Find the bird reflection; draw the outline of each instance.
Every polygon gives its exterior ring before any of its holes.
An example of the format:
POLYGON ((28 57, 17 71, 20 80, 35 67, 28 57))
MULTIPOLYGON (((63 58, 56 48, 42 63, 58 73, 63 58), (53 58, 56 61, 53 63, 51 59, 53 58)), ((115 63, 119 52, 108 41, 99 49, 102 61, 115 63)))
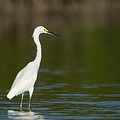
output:
POLYGON ((43 115, 39 115, 38 113, 30 111, 31 112, 21 111, 8 110, 8 117, 9 119, 18 120, 44 120, 44 116, 43 115))

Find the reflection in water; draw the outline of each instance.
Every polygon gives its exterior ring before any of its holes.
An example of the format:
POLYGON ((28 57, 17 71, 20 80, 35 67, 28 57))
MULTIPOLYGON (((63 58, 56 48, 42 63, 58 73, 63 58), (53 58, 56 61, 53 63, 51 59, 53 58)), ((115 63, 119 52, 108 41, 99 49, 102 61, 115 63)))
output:
POLYGON ((28 112, 22 111, 23 112, 20 111, 8 110, 8 117, 9 119, 22 120, 44 120, 44 116, 42 115, 38 115, 40 114, 30 111, 32 112, 28 112))

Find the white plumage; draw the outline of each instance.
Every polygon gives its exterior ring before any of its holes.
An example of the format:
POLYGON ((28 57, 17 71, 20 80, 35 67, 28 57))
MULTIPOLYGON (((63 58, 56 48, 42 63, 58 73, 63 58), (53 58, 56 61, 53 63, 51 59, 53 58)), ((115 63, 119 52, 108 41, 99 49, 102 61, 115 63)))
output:
POLYGON ((31 62, 26 65, 17 75, 14 81, 8 94, 7 93, 7 98, 11 99, 15 96, 20 95, 18 94, 22 94, 21 102, 20 106, 20 110, 22 110, 22 106, 23 96, 26 91, 30 92, 29 93, 30 98, 29 99, 29 109, 30 111, 30 106, 31 98, 33 93, 34 87, 35 82, 37 78, 38 71, 40 64, 42 56, 41 53, 41 45, 39 40, 39 36, 41 33, 45 33, 54 35, 58 36, 58 35, 52 32, 48 31, 45 27, 41 26, 39 26, 36 28, 35 29, 33 33, 33 38, 37 48, 37 52, 36 57, 34 60, 34 61, 31 62))
POLYGON ((29 91, 29 94, 32 95, 34 84, 36 80, 37 76, 38 68, 36 68, 36 66, 34 62, 30 62, 29 64, 18 73, 11 87, 11 89, 7 96, 9 99, 12 99, 13 97, 23 93, 23 92, 28 91, 29 91))

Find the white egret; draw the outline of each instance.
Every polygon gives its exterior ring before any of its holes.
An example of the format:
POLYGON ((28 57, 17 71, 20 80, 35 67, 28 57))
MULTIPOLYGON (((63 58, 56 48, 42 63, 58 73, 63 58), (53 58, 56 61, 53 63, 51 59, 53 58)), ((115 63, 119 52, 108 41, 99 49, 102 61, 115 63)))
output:
POLYGON ((39 26, 37 27, 36 27, 33 33, 33 38, 37 48, 36 59, 35 57, 34 61, 31 62, 26 65, 17 75, 14 81, 8 94, 7 93, 7 98, 11 99, 15 96, 20 95, 18 94, 22 94, 20 106, 20 110, 22 111, 22 103, 24 94, 27 90, 29 93, 29 110, 30 112, 30 108, 31 98, 33 93, 34 87, 35 82, 37 78, 38 71, 40 64, 42 56, 41 51, 41 45, 39 40, 39 36, 42 32, 43 33, 59 36, 60 35, 54 34, 56 33, 51 32, 44 27, 43 26, 39 26))

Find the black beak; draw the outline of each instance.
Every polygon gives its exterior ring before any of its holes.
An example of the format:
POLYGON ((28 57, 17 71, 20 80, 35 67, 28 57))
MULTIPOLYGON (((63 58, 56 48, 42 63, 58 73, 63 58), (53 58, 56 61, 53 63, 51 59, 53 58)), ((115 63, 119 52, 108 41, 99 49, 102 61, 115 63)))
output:
POLYGON ((48 30, 48 34, 54 35, 58 37, 59 37, 61 36, 53 32, 49 31, 48 30))

